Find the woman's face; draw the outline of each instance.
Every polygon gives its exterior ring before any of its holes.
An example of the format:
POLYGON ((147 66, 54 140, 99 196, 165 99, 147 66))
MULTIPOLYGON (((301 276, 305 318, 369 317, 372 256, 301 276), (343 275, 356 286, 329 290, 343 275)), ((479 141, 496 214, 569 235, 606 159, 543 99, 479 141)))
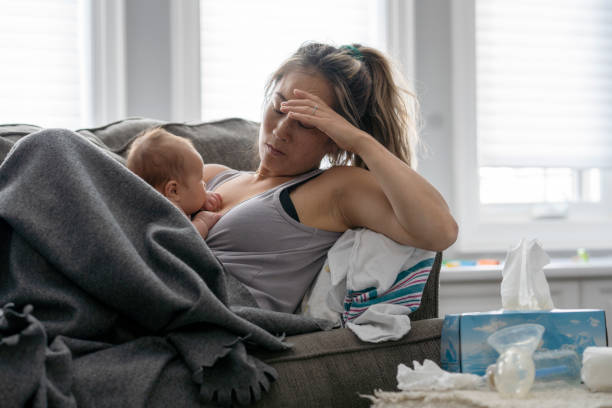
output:
POLYGON ((264 110, 261 129, 259 137, 260 173, 275 176, 291 176, 298 175, 319 167, 321 159, 328 153, 335 149, 335 144, 329 137, 316 128, 306 128, 298 121, 289 118, 286 114, 280 111, 280 105, 283 101, 295 98, 293 89, 300 89, 318 96, 329 106, 334 106, 335 100, 331 86, 320 74, 300 71, 292 71, 284 76, 277 84, 264 110))

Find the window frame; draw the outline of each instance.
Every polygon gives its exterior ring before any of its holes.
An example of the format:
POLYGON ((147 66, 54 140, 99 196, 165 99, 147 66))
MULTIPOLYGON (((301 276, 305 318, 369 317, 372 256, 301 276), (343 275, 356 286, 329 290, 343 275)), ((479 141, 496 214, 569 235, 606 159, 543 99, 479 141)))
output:
POLYGON ((496 252, 505 251, 524 237, 537 238, 541 241, 547 250, 574 250, 578 247, 593 249, 609 249, 612 241, 612 210, 606 215, 605 207, 612 202, 610 195, 612 180, 603 181, 609 187, 602 192, 602 202, 597 205, 598 217, 586 216, 596 207, 583 203, 575 205, 570 204, 570 208, 578 213, 576 217, 561 219, 548 219, 534 220, 516 213, 517 205, 492 205, 485 208, 480 202, 476 130, 476 84, 475 71, 476 67, 475 38, 475 0, 459 0, 451 2, 452 97, 454 184, 455 213, 460 227, 460 232, 456 247, 461 253, 480 253, 489 251, 496 252))

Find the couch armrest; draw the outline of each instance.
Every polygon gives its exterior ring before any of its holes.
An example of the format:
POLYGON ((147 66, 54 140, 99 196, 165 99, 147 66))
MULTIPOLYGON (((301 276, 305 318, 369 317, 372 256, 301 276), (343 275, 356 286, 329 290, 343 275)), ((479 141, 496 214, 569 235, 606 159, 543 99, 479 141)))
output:
POLYGON ((423 293, 419 308, 410 314, 411 321, 436 318, 438 317, 439 293, 439 278, 443 256, 442 252, 437 252, 426 284, 423 293))
POLYGON ((348 328, 343 328, 286 337, 287 342, 294 344, 292 348, 283 352, 273 352, 255 351, 254 355, 275 368, 279 375, 278 380, 271 385, 270 389, 255 406, 260 407, 368 407, 372 402, 358 395, 372 395, 375 389, 390 391, 397 391, 397 366, 401 363, 411 366, 414 360, 421 362, 428 358, 440 365, 440 341, 443 319, 427 319, 412 323, 411 331, 400 340, 380 343, 368 343, 360 341, 348 328))

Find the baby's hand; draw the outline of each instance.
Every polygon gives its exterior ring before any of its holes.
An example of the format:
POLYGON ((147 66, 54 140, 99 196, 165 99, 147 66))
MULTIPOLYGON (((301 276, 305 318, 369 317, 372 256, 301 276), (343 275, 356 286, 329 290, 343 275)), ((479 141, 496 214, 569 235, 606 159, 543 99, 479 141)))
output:
POLYGON ((220 210, 222 206, 222 197, 219 193, 211 192, 207 192, 207 197, 205 202, 202 208, 202 210, 215 212, 220 210))
POLYGON ((221 214, 219 213, 208 211, 200 211, 194 215, 192 219, 193 224, 204 239, 207 237, 209 231, 216 223, 221 217, 221 214))

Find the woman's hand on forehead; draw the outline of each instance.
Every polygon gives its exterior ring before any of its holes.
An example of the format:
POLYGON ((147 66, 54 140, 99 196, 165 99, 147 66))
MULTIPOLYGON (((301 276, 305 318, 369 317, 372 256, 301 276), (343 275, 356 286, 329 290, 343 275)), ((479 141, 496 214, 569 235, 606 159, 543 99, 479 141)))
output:
POLYGON ((359 141, 366 137, 370 137, 367 133, 354 126, 343 117, 336 112, 318 96, 303 90, 298 89, 294 89, 293 93, 296 99, 289 99, 281 103, 280 109, 282 113, 287 113, 289 117, 301 123, 305 127, 315 127, 324 133, 334 141, 339 148, 358 154, 358 149, 359 141))

